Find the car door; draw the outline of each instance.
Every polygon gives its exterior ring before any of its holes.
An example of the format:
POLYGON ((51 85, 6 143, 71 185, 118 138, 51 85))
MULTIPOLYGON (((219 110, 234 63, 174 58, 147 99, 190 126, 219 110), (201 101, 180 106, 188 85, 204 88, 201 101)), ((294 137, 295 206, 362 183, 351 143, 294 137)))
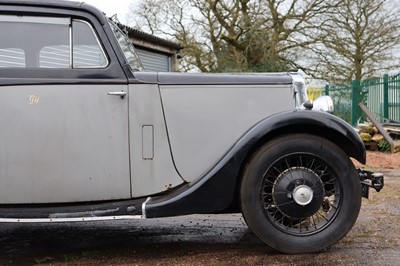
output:
POLYGON ((80 202, 131 198, 130 185, 128 128, 128 101, 124 95, 127 91, 126 77, 122 74, 118 74, 119 63, 115 63, 112 55, 99 40, 94 26, 86 21, 65 17, 53 17, 0 15, 0 116, 0 204, 80 202))

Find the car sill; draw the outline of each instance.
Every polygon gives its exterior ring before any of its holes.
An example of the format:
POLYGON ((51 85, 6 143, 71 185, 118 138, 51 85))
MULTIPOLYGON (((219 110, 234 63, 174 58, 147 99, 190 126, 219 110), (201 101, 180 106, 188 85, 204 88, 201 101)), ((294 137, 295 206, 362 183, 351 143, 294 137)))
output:
POLYGON ((69 222, 77 222, 98 221, 120 220, 126 220, 141 219, 145 218, 141 215, 125 215, 123 216, 113 216, 91 217, 86 217, 64 218, 20 218, 22 219, 16 218, 0 218, 0 223, 48 223, 69 222))

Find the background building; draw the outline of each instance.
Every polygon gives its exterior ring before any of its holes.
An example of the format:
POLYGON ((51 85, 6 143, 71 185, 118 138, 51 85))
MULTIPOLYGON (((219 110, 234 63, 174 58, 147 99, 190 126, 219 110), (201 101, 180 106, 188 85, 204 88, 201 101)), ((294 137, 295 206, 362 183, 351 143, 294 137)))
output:
POLYGON ((155 72, 171 72, 178 71, 178 66, 179 52, 184 48, 178 44, 146 33, 129 27, 125 27, 125 30, 127 30, 129 38, 134 45, 137 52, 139 56, 146 71, 155 72))

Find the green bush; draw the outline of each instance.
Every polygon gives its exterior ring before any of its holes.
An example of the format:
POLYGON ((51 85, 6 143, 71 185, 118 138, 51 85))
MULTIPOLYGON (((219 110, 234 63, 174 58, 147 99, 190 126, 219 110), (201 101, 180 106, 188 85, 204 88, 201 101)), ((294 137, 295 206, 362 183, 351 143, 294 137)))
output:
POLYGON ((381 140, 378 144, 378 150, 381 151, 391 151, 391 145, 385 140, 381 140))

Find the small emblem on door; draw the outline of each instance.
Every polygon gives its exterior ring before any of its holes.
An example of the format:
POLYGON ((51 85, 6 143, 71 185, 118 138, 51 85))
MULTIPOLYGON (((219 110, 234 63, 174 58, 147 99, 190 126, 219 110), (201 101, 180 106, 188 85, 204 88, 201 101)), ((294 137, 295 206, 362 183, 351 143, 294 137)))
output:
POLYGON ((30 95, 28 100, 28 104, 38 104, 40 99, 40 98, 39 96, 31 95, 30 95))

